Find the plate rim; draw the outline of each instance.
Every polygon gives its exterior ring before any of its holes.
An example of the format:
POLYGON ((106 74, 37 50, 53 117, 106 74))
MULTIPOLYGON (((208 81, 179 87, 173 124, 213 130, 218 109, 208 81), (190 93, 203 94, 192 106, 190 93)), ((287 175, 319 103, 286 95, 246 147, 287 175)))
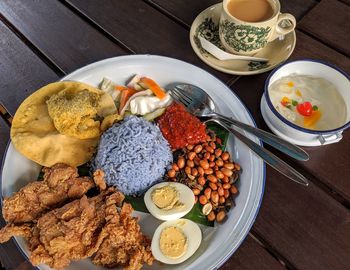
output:
MULTIPOLYGON (((92 68, 96 65, 100 65, 124 58, 136 58, 140 58, 149 59, 153 58, 174 61, 183 64, 191 66, 203 72, 212 79, 216 81, 221 84, 223 84, 230 90, 230 94, 235 96, 237 100, 243 107, 247 113, 254 127, 257 127, 256 123, 250 111, 235 92, 231 89, 223 82, 219 79, 207 71, 193 64, 174 58, 165 56, 150 54, 137 54, 133 55, 126 55, 107 58, 96 61, 76 69, 68 74, 57 80, 58 81, 62 81, 67 79, 67 77, 73 76, 82 71, 83 70, 88 70, 92 68)), ((250 223, 245 224, 245 230, 242 230, 242 236, 235 246, 224 256, 220 260, 216 262, 212 269, 217 269, 224 264, 241 245, 248 235, 256 219, 262 204, 262 201, 264 196, 266 180, 266 166, 265 162, 261 161, 262 168, 262 172, 261 191, 260 198, 254 200, 254 206, 256 205, 255 209, 250 216, 252 216, 250 223)), ((5 162, 11 142, 11 137, 8 141, 4 154, 2 158, 0 170, 0 185, 1 197, 0 206, 1 208, 3 203, 2 184, 2 176, 5 162)), ((17 237, 14 237, 10 240, 13 241, 19 251, 26 260, 30 262, 29 258, 22 249, 17 241, 17 237)), ((262 142, 258 137, 258 145, 263 146, 262 142)), ((38 266, 31 266, 36 270, 41 270, 38 266)))

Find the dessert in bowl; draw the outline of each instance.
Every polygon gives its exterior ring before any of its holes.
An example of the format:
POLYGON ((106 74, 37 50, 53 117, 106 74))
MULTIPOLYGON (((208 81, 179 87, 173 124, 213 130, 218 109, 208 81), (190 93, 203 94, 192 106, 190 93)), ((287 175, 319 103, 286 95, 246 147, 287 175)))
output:
POLYGON ((339 69, 329 64, 323 62, 312 60, 299 60, 286 63, 278 67, 270 74, 265 83, 265 90, 261 102, 261 111, 264 119, 267 124, 274 133, 287 140, 298 145, 311 146, 323 145, 340 141, 342 137, 342 132, 350 126, 350 83, 348 75, 339 69))

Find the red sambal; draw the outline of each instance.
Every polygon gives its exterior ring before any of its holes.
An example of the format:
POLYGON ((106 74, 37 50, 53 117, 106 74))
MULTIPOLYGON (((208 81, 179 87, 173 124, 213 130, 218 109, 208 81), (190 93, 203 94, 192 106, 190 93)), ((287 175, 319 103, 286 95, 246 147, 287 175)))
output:
POLYGON ((174 103, 168 107, 162 116, 159 117, 158 123, 161 131, 163 135, 170 145, 173 150, 179 149, 187 146, 188 145, 194 145, 206 141, 206 127, 204 123, 200 122, 200 120, 188 112, 182 104, 174 103))

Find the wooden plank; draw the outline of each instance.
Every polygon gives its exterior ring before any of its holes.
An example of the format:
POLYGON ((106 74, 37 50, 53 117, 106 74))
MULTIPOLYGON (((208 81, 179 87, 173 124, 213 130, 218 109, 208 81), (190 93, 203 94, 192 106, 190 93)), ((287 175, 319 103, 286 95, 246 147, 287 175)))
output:
POLYGON ((286 269, 275 259, 261 246, 249 235, 244 241, 240 247, 220 269, 223 270, 248 270, 252 269, 267 270, 281 270, 286 269))
POLYGON ((287 179, 272 169, 268 167, 265 191, 263 202, 260 212, 252 231, 260 236, 298 269, 338 270, 348 269, 350 262, 350 258, 348 255, 350 251, 350 221, 350 211, 344 207, 311 183, 308 187, 303 187, 287 179))
POLYGON ((57 80, 58 76, 41 60, 11 31, 0 21, 0 70, 0 101, 6 108, 9 113, 13 115, 19 105, 27 96, 38 88, 50 82, 57 80))
MULTIPOLYGON (((166 1, 160 0, 146 0, 149 2, 159 7, 166 12, 170 14, 188 26, 190 26, 198 14, 205 9, 210 6, 217 3, 222 2, 217 0, 205 0, 201 1, 171 0, 166 1)), ((297 0, 291 1, 285 0, 281 0, 281 12, 287 12, 293 14, 298 20, 302 18, 306 13, 309 10, 318 3, 316 0, 297 0)))
POLYGON ((209 67, 200 60, 193 51, 189 41, 189 32, 181 26, 162 14, 158 11, 141 0, 127 1, 120 1, 102 0, 98 1, 90 0, 67 0, 67 2, 80 11, 114 37, 137 53, 140 54, 152 54, 163 55, 183 60, 204 68, 225 82, 232 80, 235 76, 222 73, 215 70, 209 67))
MULTIPOLYGON (((344 131, 344 138, 340 143, 331 145, 313 148, 305 148, 310 153, 311 159, 307 162, 296 162, 296 164, 305 170, 314 175, 321 181, 335 191, 340 194, 350 202, 350 187, 346 177, 337 177, 334 173, 334 168, 342 168, 342 172, 350 178, 350 161, 347 157, 347 149, 350 149, 350 135, 349 131, 344 131), (326 155, 330 158, 325 159, 326 155), (322 169, 319 168, 322 164, 322 169)), ((291 58, 292 60, 306 58, 319 59, 334 64, 342 69, 346 72, 350 73, 350 63, 349 58, 345 57, 326 46, 309 37, 309 36, 297 31, 297 43, 296 48, 291 58)), ((260 98, 263 93, 263 86, 268 74, 262 74, 252 77, 241 77, 232 87, 239 96, 250 109, 259 127, 268 130, 260 111, 260 98), (251 91, 255 91, 253 96, 251 91)))
POLYGON ((63 71, 67 73, 71 72, 80 67, 105 58, 121 55, 128 53, 127 51, 111 40, 80 18, 66 7, 57 1, 50 0, 44 1, 35 1, 31 0, 27 1, 11 0, 0 1, 0 11, 4 17, 20 31, 26 38, 63 71))
POLYGON ((350 34, 349 36, 350 28, 350 22, 349 18, 350 12, 350 6, 339 1, 331 0, 323 0, 302 19, 299 25, 300 29, 301 29, 311 34, 334 48, 336 48, 348 56, 350 56, 350 34))
MULTIPOLYGON (((252 232, 258 234, 283 257, 298 269, 346 269, 350 263, 350 259, 347 255, 350 251, 350 242, 345 239, 350 239, 350 214, 348 210, 327 194, 313 184, 305 188, 290 181, 269 167, 267 171, 266 187, 263 204, 252 232)), ((350 160, 346 157, 350 144, 350 132, 345 132, 343 140, 338 144, 306 149, 311 155, 311 160, 307 162, 291 162, 292 166, 306 171, 309 175, 314 175, 320 181, 348 199, 350 195, 349 185, 346 180, 350 178, 350 160)), ((298 59, 307 57, 326 60, 339 66, 348 72, 350 71, 350 63, 349 59, 302 33, 297 31, 298 42, 291 59, 298 59)), ((263 86, 268 74, 261 74, 253 77, 241 77, 232 87, 251 111, 259 127, 268 130, 260 112, 260 98, 263 92, 263 86)), ((284 159, 291 161, 281 154, 280 156, 284 159)))

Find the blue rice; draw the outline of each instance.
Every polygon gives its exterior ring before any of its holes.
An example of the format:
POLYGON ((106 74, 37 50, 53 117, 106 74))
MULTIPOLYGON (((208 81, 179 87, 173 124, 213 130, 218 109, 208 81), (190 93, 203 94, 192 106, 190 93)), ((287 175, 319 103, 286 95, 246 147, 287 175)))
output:
POLYGON ((102 135, 93 164, 94 169, 100 169, 104 170, 106 183, 111 186, 115 186, 126 195, 136 196, 141 194, 154 184, 161 181, 167 167, 172 163, 173 159, 172 153, 169 144, 163 136, 158 126, 142 118, 134 116, 128 116, 120 123, 115 124, 102 135))

